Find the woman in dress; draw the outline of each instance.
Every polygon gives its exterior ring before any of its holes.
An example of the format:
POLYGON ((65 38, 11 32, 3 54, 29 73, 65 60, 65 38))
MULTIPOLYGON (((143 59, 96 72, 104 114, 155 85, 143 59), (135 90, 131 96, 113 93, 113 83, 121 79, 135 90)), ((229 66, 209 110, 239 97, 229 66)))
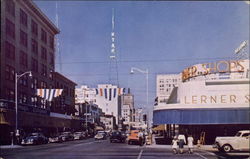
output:
POLYGON ((178 136, 179 144, 179 148, 181 155, 183 152, 184 144, 186 144, 186 139, 184 135, 180 135, 178 136))
POLYGON ((176 154, 178 153, 178 141, 177 136, 175 136, 172 141, 172 149, 175 155, 176 154))
POLYGON ((190 154, 194 153, 193 152, 193 143, 194 139, 193 139, 192 135, 189 135, 187 139, 188 143, 188 149, 190 154))

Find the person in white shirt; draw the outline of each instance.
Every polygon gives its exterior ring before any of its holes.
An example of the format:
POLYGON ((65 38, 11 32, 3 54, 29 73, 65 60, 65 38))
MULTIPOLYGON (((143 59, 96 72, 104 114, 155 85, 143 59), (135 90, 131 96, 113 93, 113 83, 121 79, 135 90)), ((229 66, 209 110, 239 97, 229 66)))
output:
POLYGON ((183 152, 184 144, 186 144, 186 139, 184 135, 178 135, 179 144, 179 148, 181 155, 183 152))
POLYGON ((187 139, 188 143, 188 147, 189 153, 193 153, 193 142, 194 140, 192 136, 190 134, 187 139))
POLYGON ((178 141, 177 136, 175 136, 172 141, 172 149, 175 154, 179 153, 178 152, 178 141))

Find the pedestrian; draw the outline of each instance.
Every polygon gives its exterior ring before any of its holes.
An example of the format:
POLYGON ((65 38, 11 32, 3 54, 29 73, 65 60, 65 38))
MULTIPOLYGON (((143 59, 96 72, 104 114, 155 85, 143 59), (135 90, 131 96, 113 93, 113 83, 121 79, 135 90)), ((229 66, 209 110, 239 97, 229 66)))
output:
POLYGON ((143 132, 141 131, 140 130, 138 134, 139 140, 139 145, 142 146, 143 146, 143 132))
POLYGON ((178 140, 177 136, 175 136, 172 141, 172 149, 175 155, 176 154, 178 153, 178 140))
POLYGON ((192 135, 189 135, 187 139, 188 143, 188 150, 191 155, 193 152, 193 143, 194 139, 193 139, 192 135))
POLYGON ((184 144, 186 144, 186 139, 184 135, 178 135, 178 137, 179 143, 178 141, 179 145, 179 149, 181 154, 183 153, 184 144))

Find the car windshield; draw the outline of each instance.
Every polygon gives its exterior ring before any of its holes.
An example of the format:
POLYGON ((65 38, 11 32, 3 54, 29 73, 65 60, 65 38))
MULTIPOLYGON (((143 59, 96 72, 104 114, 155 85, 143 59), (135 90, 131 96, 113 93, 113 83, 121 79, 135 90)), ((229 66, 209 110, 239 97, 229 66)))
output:
POLYGON ((241 132, 238 132, 235 136, 239 137, 240 135, 241 137, 241 132))
POLYGON ((38 133, 32 133, 28 136, 38 136, 38 133))
POLYGON ((76 132, 73 134, 79 135, 82 133, 80 132, 76 132))

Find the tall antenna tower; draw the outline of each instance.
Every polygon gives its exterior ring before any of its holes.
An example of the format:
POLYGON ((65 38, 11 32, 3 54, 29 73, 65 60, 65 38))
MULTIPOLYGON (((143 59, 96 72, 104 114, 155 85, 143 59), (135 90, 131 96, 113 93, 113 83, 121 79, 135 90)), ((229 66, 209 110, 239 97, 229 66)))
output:
MULTIPOLYGON (((55 51, 58 58, 57 60, 59 64, 59 72, 62 73, 62 62, 61 57, 60 46, 59 39, 59 35, 57 35, 56 38, 56 51, 55 51)), ((59 28, 59 24, 58 9, 58 3, 56 0, 56 27, 59 28)))
POLYGON ((112 23, 111 40, 111 47, 110 54, 109 59, 110 57, 109 70, 109 83, 115 85, 117 85, 119 88, 118 72, 117 55, 115 44, 115 23, 114 8, 112 10, 112 23))

